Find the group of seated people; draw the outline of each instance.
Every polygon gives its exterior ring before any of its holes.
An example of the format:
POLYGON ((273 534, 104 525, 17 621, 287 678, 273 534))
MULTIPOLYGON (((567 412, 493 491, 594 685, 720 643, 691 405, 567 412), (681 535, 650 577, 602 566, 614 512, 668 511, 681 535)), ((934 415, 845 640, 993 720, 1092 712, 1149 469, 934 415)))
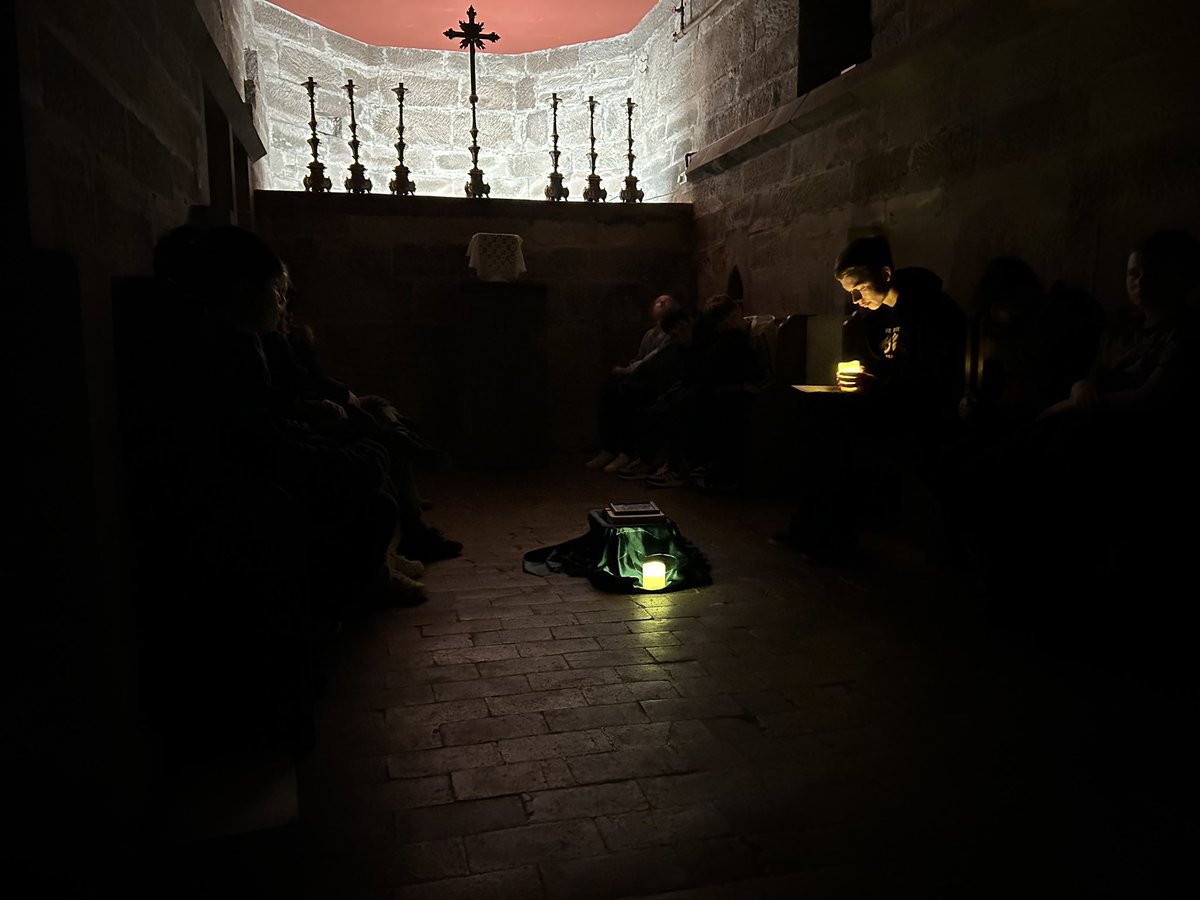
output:
POLYGON ((603 390, 598 411, 601 451, 586 465, 628 480, 641 480, 653 488, 672 488, 690 485, 709 490, 727 490, 737 487, 749 461, 751 404, 762 383, 765 364, 751 340, 748 323, 739 304, 724 294, 710 297, 696 313, 670 294, 656 297, 650 312, 655 323, 646 331, 635 356, 628 364, 614 366, 603 390))
MULTIPOLYGON (((1083 572, 1095 582, 1166 562, 1185 554, 1177 528, 1150 529, 1145 523, 1185 510, 1197 494, 1187 443, 1197 375, 1194 289, 1200 281, 1200 240, 1184 229, 1163 229, 1138 240, 1125 263, 1128 304, 1108 312, 1095 297, 1056 281, 1048 290, 1024 260, 1003 256, 990 261, 978 283, 969 317, 927 268, 896 268, 887 238, 875 234, 848 243, 832 272, 854 308, 843 326, 842 358, 862 365, 837 377, 841 392, 797 394, 798 442, 792 451, 791 520, 771 541, 797 549, 813 564, 840 564, 854 560, 860 530, 897 524, 915 485, 937 507, 934 544, 939 560, 970 566, 981 583, 1007 587, 1047 571, 1070 574, 1061 584, 1078 587, 1083 572)), ((694 320, 669 298, 658 298, 652 327, 632 363, 614 370, 600 403, 601 452, 587 466, 637 476, 662 463, 648 484, 678 484, 687 462, 716 467, 746 462, 745 385, 757 378, 741 337, 722 343, 727 334, 745 335, 738 324, 724 325, 731 304, 719 297, 694 320)))
POLYGON ((354 617, 379 608, 416 605, 428 599, 421 578, 427 565, 459 555, 463 547, 423 520, 428 504, 418 493, 413 468, 446 464, 446 454, 422 438, 415 424, 383 396, 361 395, 321 370, 313 329, 295 321, 288 306, 288 269, 263 237, 240 227, 186 225, 163 236, 155 247, 152 286, 118 332, 134 540, 138 548, 142 626, 148 630, 150 684, 162 683, 199 705, 211 704, 211 720, 229 722, 242 708, 244 728, 262 728, 271 708, 303 727, 320 646, 354 617), (174 583, 177 597, 159 597, 162 583, 174 583))

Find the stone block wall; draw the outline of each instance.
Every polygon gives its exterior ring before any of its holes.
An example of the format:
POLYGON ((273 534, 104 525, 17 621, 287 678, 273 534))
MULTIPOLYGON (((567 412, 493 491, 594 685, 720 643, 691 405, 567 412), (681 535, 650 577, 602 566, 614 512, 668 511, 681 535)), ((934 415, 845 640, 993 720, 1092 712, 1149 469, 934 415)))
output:
POLYGON ((22 413, 12 470, 36 497, 33 510, 17 509, 20 536, 8 582, 16 587, 17 630, 23 637, 15 665, 23 674, 12 701, 22 780, 14 813, 23 823, 23 842, 16 851, 47 893, 77 893, 85 879, 94 887, 144 864, 145 821, 161 821, 161 806, 151 803, 156 748, 149 748, 139 709, 137 643, 120 461, 112 307, 114 277, 149 273, 155 238, 185 220, 190 206, 207 202, 203 80, 195 52, 198 41, 229 65, 225 77, 239 87, 246 5, 239 0, 169 3, 146 0, 20 0, 6 8, 9 110, 16 152, 9 155, 12 265, 6 280, 16 381, 10 387, 22 413), (62 809, 87 808, 93 834, 70 867, 37 857, 71 841, 62 809))
MULTIPOLYGON (((337 192, 341 191, 351 162, 349 106, 344 84, 353 78, 360 157, 373 183, 373 192, 386 194, 397 162, 397 98, 391 89, 405 83, 405 160, 419 195, 462 197, 471 164, 469 55, 447 38, 447 51, 368 46, 259 0, 255 0, 254 35, 250 47, 258 59, 258 91, 267 111, 270 153, 259 169, 261 186, 276 190, 301 190, 311 156, 308 97, 302 84, 310 75, 317 82, 316 113, 321 158, 337 192)), ((589 171, 589 94, 598 101, 595 117, 597 172, 614 202, 627 172, 627 97, 641 103, 627 35, 606 40, 525 54, 505 54, 488 49, 476 53, 480 163, 493 198, 541 199, 551 170, 551 93, 558 92, 559 166, 574 201, 580 200, 589 171)), ((641 153, 647 124, 639 107, 634 119, 635 152, 641 153)), ((488 22, 503 39, 503 22, 488 22)))
MULTIPOLYGON (((603 205, 496 199, 476 202, 458 198, 372 196, 261 191, 256 196, 257 225, 288 262, 296 288, 295 314, 316 328, 326 369, 362 393, 378 393, 390 398, 462 462, 488 462, 473 456, 478 450, 472 399, 489 386, 478 356, 464 351, 475 338, 467 292, 482 285, 468 266, 467 246, 476 231, 521 234, 527 271, 513 285, 538 287, 537 333, 507 333, 497 319, 496 340, 512 342, 511 368, 524 364, 523 355, 537 355, 543 374, 493 402, 493 438, 532 404, 539 404, 534 420, 544 425, 546 450, 582 453, 594 448, 596 399, 611 365, 627 362, 645 331, 650 301, 662 292, 691 297, 692 217, 686 204, 603 205)), ((504 356, 492 349, 488 359, 504 356)))
MULTIPOLYGON (((565 97, 559 121, 564 172, 576 203, 585 184, 586 93, 601 96, 597 165, 614 200, 625 163, 623 96, 634 96, 635 171, 649 199, 692 203, 697 217, 696 272, 699 296, 724 290, 734 266, 743 278, 748 312, 839 315, 845 301, 829 274, 830 261, 851 234, 881 227, 892 236, 899 264, 924 264, 940 272, 964 306, 987 259, 1003 252, 1027 257, 1046 281, 1067 280, 1114 305, 1121 301, 1124 248, 1143 231, 1163 225, 1195 226, 1197 186, 1188 150, 1196 146, 1196 118, 1185 114, 1197 92, 1197 73, 1168 48, 1195 35, 1196 19, 1185 0, 1161 0, 1150 13, 1132 0, 1020 0, 998 5, 976 0, 873 0, 872 59, 799 98, 795 97, 800 0, 701 0, 686 4, 683 32, 669 4, 658 4, 628 36, 521 56, 481 55, 483 168, 496 196, 540 198, 548 169, 549 91, 565 97), (678 183, 689 156, 726 143, 738 148, 704 177, 678 183)), ((420 192, 460 196, 469 166, 464 59, 453 53, 366 48, 258 1, 255 10, 264 91, 271 95, 271 185, 293 190, 304 174, 307 109, 294 85, 310 72, 336 86, 349 74, 389 82, 398 71, 423 99, 408 118, 409 162, 420 192)), ((330 87, 320 105, 331 170, 340 179, 349 160, 342 96, 330 87)), ((371 167, 378 191, 387 189, 394 117, 384 102, 374 108, 371 167)))
MULTIPOLYGON (((1129 244, 1151 229, 1175 225, 1200 230, 1200 172, 1191 160, 1200 137, 1194 106, 1200 83, 1195 67, 1174 49, 1194 43, 1200 23, 1186 0, 1165 0, 1149 5, 1123 0, 1017 0, 1003 5, 969 0, 874 0, 872 59, 755 122, 731 110, 712 128, 713 106, 704 106, 697 140, 716 158, 672 196, 693 202, 697 217, 697 282, 700 295, 721 290, 735 265, 743 278, 752 312, 838 315, 845 301, 829 272, 838 247, 860 229, 882 228, 891 236, 898 263, 927 265, 942 274, 951 293, 966 307, 987 259, 1005 253, 1026 257, 1047 283, 1061 279, 1095 293, 1111 308, 1124 300, 1123 271, 1129 244)), ((717 93, 731 78, 721 52, 695 52, 689 78, 717 93)), ((728 2, 725 18, 771 4, 728 2)), ((742 39, 724 30, 715 40, 739 46, 742 39)), ((703 42, 705 19, 694 41, 703 42)))

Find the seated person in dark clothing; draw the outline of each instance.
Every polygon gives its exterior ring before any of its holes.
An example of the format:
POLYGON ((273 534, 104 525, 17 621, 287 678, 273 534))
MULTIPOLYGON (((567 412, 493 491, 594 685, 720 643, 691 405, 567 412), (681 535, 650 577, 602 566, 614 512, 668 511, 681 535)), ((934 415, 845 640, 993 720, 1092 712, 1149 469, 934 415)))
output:
MULTIPOLYGON (((635 368, 617 382, 613 408, 623 436, 622 443, 627 449, 628 464, 615 471, 621 478, 641 478, 653 471, 651 464, 659 446, 653 433, 647 429, 654 424, 650 411, 659 398, 680 380, 691 351, 693 327, 692 314, 682 308, 668 310, 659 325, 666 336, 664 341, 639 362, 635 368)), ((603 468, 607 472, 614 471, 611 464, 603 468)))
POLYGON ((736 485, 750 435, 749 414, 753 396, 761 377, 759 360, 750 341, 748 325, 737 304, 724 294, 709 298, 697 324, 692 364, 687 368, 684 378, 655 405, 662 410, 661 421, 668 430, 667 442, 671 449, 661 469, 646 479, 650 487, 676 487, 695 482, 698 487, 730 489, 736 485))
POLYGON ((413 461, 440 458, 440 452, 421 440, 411 425, 383 398, 369 395, 360 399, 347 385, 325 373, 317 360, 314 336, 310 328, 298 325, 286 314, 282 326, 263 338, 268 359, 277 374, 276 385, 288 402, 322 434, 351 441, 365 439, 382 445, 388 453, 389 490, 398 508, 398 522, 391 562, 405 577, 418 578, 423 574, 424 564, 459 556, 462 544, 451 540, 423 520, 421 502, 413 474, 413 461))
POLYGON ((1128 260, 1126 283, 1129 305, 1117 312, 1104 336, 1091 372, 1072 386, 1067 396, 1046 408, 1035 424, 1012 445, 1001 491, 1006 501, 980 543, 989 554, 985 574, 995 583, 1047 566, 1072 584, 1111 587, 1122 574, 1148 579, 1191 555, 1184 534, 1189 533, 1166 524, 1198 499, 1190 437, 1200 378, 1196 352, 1197 311, 1188 298, 1200 282, 1200 240, 1183 230, 1164 230, 1150 235, 1137 244, 1128 260), (1148 527, 1128 528, 1133 521, 1148 527))
POLYGON ((1045 293, 1037 275, 1025 261, 1015 257, 997 257, 987 264, 975 290, 974 305, 976 310, 969 327, 975 367, 969 374, 968 388, 960 404, 960 414, 971 430, 986 433, 1007 429, 1032 419, 1046 406, 1046 378, 1039 370, 1041 348, 1037 333, 1046 303, 1045 293))
POLYGON ((306 554, 314 596, 326 615, 338 619, 357 608, 379 603, 410 604, 425 599, 419 585, 387 565, 387 548, 396 527, 397 509, 388 484, 388 453, 381 443, 365 438, 331 437, 297 411, 294 393, 284 387, 291 375, 278 361, 273 372, 262 338, 275 334, 284 309, 286 280, 283 264, 263 239, 243 229, 226 226, 209 229, 194 242, 191 259, 192 299, 205 313, 190 341, 195 363, 191 385, 181 385, 195 418, 195 431, 207 442, 206 455, 217 464, 235 468, 246 476, 274 481, 295 498, 307 515, 306 554))
POLYGON ((834 276, 857 308, 844 325, 844 353, 863 362, 863 371, 843 379, 843 395, 802 397, 802 421, 797 508, 787 530, 775 539, 802 549, 815 563, 849 557, 854 548, 857 520, 875 514, 894 515, 899 480, 907 470, 927 478, 923 466, 934 448, 950 438, 956 427, 964 374, 965 318, 955 302, 942 291, 940 278, 925 268, 895 269, 887 239, 876 236, 857 239, 845 248, 836 260, 834 276))
POLYGON ((601 395, 598 412, 598 427, 601 450, 585 467, 614 473, 630 465, 637 454, 637 448, 632 446, 627 404, 620 397, 621 387, 629 377, 635 374, 644 361, 666 342, 668 336, 661 323, 668 313, 683 309, 683 304, 671 295, 664 294, 655 298, 651 306, 652 326, 645 331, 634 357, 625 365, 614 365, 601 395))
POLYGON ((1060 283, 1047 295, 1032 268, 1018 257, 996 257, 986 265, 974 293, 976 313, 971 324, 972 362, 968 390, 959 406, 964 428, 942 457, 938 493, 941 500, 944 530, 937 548, 940 564, 958 567, 966 565, 979 556, 979 548, 971 545, 970 534, 975 525, 963 526, 977 517, 982 497, 991 497, 998 480, 1012 464, 1009 453, 1041 411, 1088 371, 1096 349, 1102 312, 1099 301, 1080 291, 1070 290, 1060 283))

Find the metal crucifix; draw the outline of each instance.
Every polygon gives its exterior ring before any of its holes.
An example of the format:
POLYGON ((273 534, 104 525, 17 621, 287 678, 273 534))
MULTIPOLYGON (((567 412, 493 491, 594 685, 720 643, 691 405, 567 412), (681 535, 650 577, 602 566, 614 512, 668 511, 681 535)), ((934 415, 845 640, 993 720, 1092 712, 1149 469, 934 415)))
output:
POLYGON ((490 193, 490 186, 483 182, 483 174, 478 166, 478 157, 479 147, 477 142, 476 105, 478 99, 476 85, 475 51, 485 49, 483 41, 497 42, 501 37, 494 32, 482 34, 484 23, 475 21, 476 12, 473 6, 469 6, 467 13, 468 21, 459 21, 460 31, 449 29, 443 34, 451 40, 460 39, 460 48, 469 49, 470 57, 471 90, 470 97, 472 118, 471 137, 472 168, 469 173, 470 179, 465 186, 465 191, 468 198, 486 198, 490 193))

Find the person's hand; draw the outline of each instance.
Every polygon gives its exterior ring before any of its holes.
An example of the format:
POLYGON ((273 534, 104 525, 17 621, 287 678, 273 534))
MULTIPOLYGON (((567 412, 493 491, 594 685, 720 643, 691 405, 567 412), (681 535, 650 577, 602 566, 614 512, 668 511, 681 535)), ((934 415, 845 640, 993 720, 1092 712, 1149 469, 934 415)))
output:
POLYGON ((1099 408, 1101 401, 1101 394, 1094 381, 1085 379, 1076 382, 1072 387, 1068 399, 1073 407, 1082 412, 1092 412, 1099 408))
POLYGON ((342 406, 331 400, 327 399, 323 399, 317 403, 312 405, 312 410, 316 418, 326 421, 342 421, 348 419, 348 413, 342 406))
POLYGON ((358 397, 352 392, 348 390, 348 405, 357 408, 361 409, 361 405, 358 397))
POLYGON ((958 412, 961 419, 966 420, 970 418, 974 413, 978 405, 978 401, 974 394, 967 393, 960 399, 958 407, 958 412))
POLYGON ((841 372, 837 374, 837 386, 844 391, 856 391, 860 392, 871 389, 875 382, 875 376, 865 371, 858 372, 841 372))
POLYGON ((619 377, 631 374, 632 370, 630 367, 622 366, 614 366, 612 369, 612 374, 619 377))

